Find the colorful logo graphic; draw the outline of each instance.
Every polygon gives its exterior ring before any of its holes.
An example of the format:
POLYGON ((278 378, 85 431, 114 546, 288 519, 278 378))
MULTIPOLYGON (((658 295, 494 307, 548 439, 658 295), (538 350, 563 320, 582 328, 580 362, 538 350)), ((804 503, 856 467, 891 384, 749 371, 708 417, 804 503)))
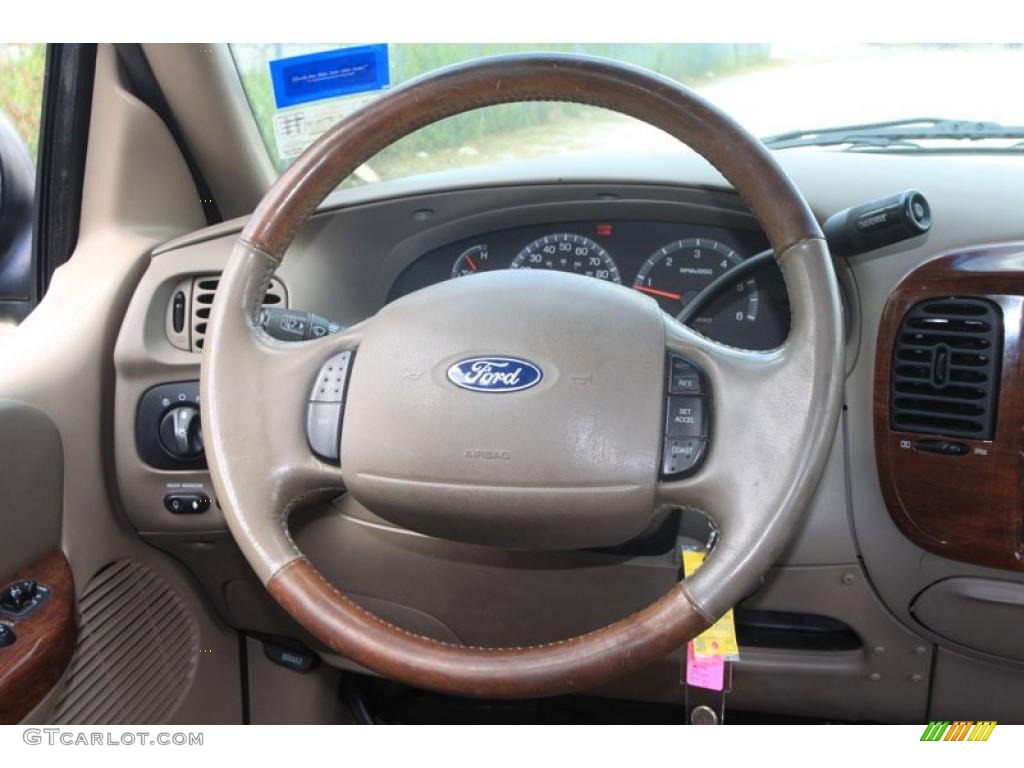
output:
POLYGON ((539 384, 543 377, 541 369, 528 361, 512 357, 478 357, 463 360, 451 366, 447 372, 447 377, 452 383, 461 388, 478 392, 493 393, 506 393, 524 390, 539 384))
POLYGON ((998 722, 995 721, 930 721, 921 737, 920 741, 987 741, 998 722))

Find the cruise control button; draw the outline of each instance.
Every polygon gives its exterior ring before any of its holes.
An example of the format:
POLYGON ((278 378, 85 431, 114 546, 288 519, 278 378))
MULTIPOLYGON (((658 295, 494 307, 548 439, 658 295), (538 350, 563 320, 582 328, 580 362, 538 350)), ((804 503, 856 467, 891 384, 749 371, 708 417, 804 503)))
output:
POLYGON ((322 366, 320 370, 309 398, 310 402, 335 403, 342 403, 344 396, 346 383, 352 355, 352 350, 346 350, 333 356, 322 366))
POLYGON ((699 373, 689 362, 682 358, 672 356, 670 360, 668 389, 670 394, 677 395, 698 395, 702 393, 699 373))
POLYGON ((695 438, 687 439, 665 439, 662 461, 662 474, 668 476, 683 473, 693 468, 700 460, 705 441, 695 438))
POLYGON ((340 439, 340 432, 342 409, 341 403, 309 402, 307 416, 307 438, 312 451, 321 458, 335 463, 339 461, 340 439))
POLYGON ((670 396, 668 400, 666 432, 666 438, 677 438, 703 437, 705 433, 704 416, 704 401, 698 397, 670 396))

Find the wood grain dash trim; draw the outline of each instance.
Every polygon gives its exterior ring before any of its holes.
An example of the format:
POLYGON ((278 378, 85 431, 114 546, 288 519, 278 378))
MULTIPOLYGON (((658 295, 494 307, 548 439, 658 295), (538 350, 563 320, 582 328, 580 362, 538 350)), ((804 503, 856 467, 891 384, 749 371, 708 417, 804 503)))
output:
POLYGON ((873 413, 876 459, 882 491, 890 516, 903 533, 922 548, 951 559, 1008 570, 1024 570, 1024 372, 1021 344, 1024 309, 1024 243, 1009 243, 965 249, 940 255, 907 274, 888 298, 880 321, 876 352, 873 413), (969 452, 962 456, 935 455, 912 449, 916 440, 935 439, 935 435, 893 430, 890 415, 890 383, 893 349, 903 316, 912 306, 925 299, 953 296, 986 298, 1001 307, 1004 326, 1001 372, 994 437, 990 440, 948 438, 968 445, 969 452))

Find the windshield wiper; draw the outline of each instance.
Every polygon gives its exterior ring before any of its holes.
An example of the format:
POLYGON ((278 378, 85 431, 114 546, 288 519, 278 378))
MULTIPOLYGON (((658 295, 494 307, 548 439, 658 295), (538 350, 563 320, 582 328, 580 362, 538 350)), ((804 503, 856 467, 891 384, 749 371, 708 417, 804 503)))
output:
MULTIPOLYGON (((810 146, 824 146, 849 145, 853 148, 897 148, 901 147, 920 148, 919 140, 951 140, 980 141, 996 139, 1024 139, 1024 126, 1006 126, 993 122, 963 121, 938 118, 914 118, 903 120, 788 132, 762 138, 763 143, 771 149, 783 149, 810 146)), ((1020 143, 1000 149, 1017 151, 1024 148, 1024 144, 1020 143)))

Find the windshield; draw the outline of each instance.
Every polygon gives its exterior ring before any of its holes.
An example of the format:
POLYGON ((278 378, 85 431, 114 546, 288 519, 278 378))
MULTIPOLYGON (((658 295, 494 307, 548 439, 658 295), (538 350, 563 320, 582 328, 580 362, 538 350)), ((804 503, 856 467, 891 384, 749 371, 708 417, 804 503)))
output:
MULTIPOLYGON (((279 173, 314 139, 341 118, 397 84, 447 65, 499 53, 533 51, 566 51, 608 57, 654 70, 695 89, 759 136, 846 125, 927 117, 1024 125, 1024 99, 1006 85, 1024 68, 1024 45, 843 45, 813 46, 757 44, 578 44, 572 45, 412 44, 372 45, 244 44, 231 46, 234 61, 267 150, 279 173)), ((359 169, 346 184, 364 183, 462 167, 550 155, 604 152, 662 152, 680 149, 674 139, 640 122, 598 109, 567 104, 533 103, 498 106, 441 121, 399 142, 359 169)))

